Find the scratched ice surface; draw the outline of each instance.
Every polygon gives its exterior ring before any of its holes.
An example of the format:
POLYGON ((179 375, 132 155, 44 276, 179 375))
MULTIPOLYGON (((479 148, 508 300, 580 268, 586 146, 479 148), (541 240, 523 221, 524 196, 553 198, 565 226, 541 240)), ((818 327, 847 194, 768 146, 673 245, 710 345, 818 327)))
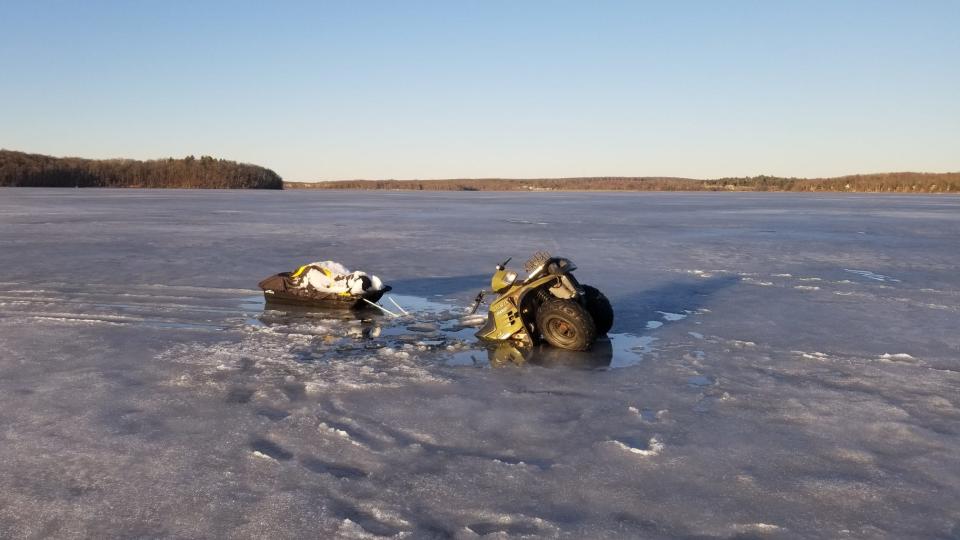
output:
POLYGON ((960 197, 767 194, 575 194, 252 192, 0 189, 0 537, 513 538, 958 538, 960 532, 960 197), (519 261, 540 248, 575 260, 581 281, 599 286, 612 300, 617 318, 611 337, 586 356, 540 350, 525 362, 495 362, 459 319, 498 261, 510 256, 519 261), (328 314, 265 309, 255 283, 270 274, 326 258, 382 276, 410 316, 328 314))

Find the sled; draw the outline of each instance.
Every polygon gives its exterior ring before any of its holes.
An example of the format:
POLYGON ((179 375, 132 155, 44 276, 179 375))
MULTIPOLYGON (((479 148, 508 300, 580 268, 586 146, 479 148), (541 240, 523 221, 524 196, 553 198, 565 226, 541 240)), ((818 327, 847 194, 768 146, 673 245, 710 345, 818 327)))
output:
POLYGON ((263 291, 267 304, 295 305, 296 306, 325 309, 358 309, 370 306, 365 302, 376 303, 387 292, 391 290, 391 286, 385 285, 377 290, 369 289, 360 294, 346 292, 342 293, 333 293, 299 287, 294 280, 293 273, 289 272, 280 272, 261 281, 257 284, 263 291))

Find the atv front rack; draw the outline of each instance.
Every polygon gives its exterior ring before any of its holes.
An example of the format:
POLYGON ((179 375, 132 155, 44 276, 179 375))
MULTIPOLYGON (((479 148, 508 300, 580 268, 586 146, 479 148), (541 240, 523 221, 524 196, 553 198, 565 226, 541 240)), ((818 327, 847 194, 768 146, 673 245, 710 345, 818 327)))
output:
POLYGON ((551 257, 550 253, 546 251, 538 251, 531 256, 524 264, 524 269, 528 274, 532 272, 547 263, 551 257))

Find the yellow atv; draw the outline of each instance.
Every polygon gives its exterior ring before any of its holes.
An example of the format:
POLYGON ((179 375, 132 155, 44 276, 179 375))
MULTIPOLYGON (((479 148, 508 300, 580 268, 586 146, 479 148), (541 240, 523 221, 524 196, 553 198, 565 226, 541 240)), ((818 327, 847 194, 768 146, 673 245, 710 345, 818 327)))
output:
MULTIPOLYGON (((526 278, 518 282, 518 273, 505 269, 511 258, 498 266, 491 280, 491 290, 499 296, 491 303, 486 325, 476 333, 478 338, 490 340, 516 340, 530 344, 537 344, 541 338, 553 346, 574 351, 588 350, 598 336, 605 335, 613 325, 613 310, 609 301, 597 288, 580 284, 572 274, 576 267, 569 259, 554 257, 544 252, 538 252, 525 264, 526 278)), ((482 299, 482 291, 477 300, 474 311, 482 299)))

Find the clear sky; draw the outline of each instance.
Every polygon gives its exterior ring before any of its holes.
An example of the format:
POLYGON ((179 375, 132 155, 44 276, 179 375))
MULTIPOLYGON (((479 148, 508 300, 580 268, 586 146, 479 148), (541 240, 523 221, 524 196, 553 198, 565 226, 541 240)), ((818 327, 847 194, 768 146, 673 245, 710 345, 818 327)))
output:
POLYGON ((436 1, 245 2, 0 0, 0 147, 61 156, 152 158, 204 154, 269 166, 290 181, 363 178, 524 177, 616 175, 718 176, 767 174, 809 176, 904 170, 944 172, 960 170, 960 1, 575 1, 436 1))

